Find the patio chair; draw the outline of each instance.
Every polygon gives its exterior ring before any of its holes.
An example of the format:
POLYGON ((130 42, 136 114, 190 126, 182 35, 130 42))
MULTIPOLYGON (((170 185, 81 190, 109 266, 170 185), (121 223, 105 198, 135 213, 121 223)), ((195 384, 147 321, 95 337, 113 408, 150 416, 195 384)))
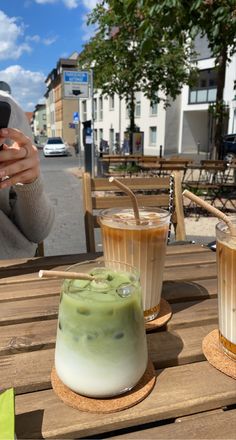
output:
MULTIPOLYGON (((169 209, 170 201, 172 206, 171 223, 174 227, 175 235, 175 239, 182 242, 186 240, 182 194, 181 173, 178 171, 173 173, 173 177, 170 179, 170 176, 162 177, 141 177, 121 178, 119 180, 128 186, 136 195, 139 206, 160 207, 169 209), (170 198, 170 181, 173 183, 173 190, 170 198)), ((110 183, 108 178, 101 178, 97 177, 93 178, 87 172, 82 175, 83 189, 84 213, 84 219, 86 242, 87 252, 96 253, 95 228, 99 227, 97 219, 98 212, 103 209, 118 207, 125 208, 130 208, 130 198, 119 189, 114 183, 110 183)))
POLYGON ((43 257, 45 255, 44 252, 44 242, 40 242, 40 244, 39 242, 36 250, 35 256, 39 257, 43 257))

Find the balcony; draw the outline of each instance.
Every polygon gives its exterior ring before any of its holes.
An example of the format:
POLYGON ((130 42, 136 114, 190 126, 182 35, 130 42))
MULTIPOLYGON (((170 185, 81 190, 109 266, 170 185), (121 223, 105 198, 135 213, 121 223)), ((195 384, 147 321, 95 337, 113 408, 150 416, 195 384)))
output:
POLYGON ((215 102, 216 100, 217 87, 210 87, 208 88, 201 88, 189 91, 189 100, 188 104, 201 104, 215 102))

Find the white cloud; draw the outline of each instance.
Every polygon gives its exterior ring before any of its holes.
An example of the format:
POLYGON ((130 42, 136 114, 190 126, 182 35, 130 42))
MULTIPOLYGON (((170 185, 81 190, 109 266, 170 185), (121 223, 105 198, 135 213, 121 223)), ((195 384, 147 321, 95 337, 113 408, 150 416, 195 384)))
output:
POLYGON ((91 10, 99 3, 101 3, 97 0, 82 0, 83 5, 89 10, 91 10))
POLYGON ((26 41, 37 43, 41 43, 47 46, 48 46, 54 43, 58 38, 58 36, 53 36, 45 37, 43 38, 38 35, 34 35, 32 36, 28 36, 26 37, 26 41))
POLYGON ((80 4, 83 4, 88 10, 92 10, 96 5, 98 2, 99 4, 99 0, 35 0, 36 3, 41 4, 52 4, 62 1, 67 8, 70 9, 74 9, 78 7, 79 7, 80 4))
POLYGON ((55 3, 58 1, 56 0, 35 0, 36 3, 41 4, 45 4, 50 3, 48 4, 52 3, 50 4, 55 3))
POLYGON ((10 85, 13 97, 15 98, 25 111, 32 111, 37 103, 42 99, 44 94, 46 90, 45 79, 45 75, 41 72, 35 72, 28 70, 26 70, 19 65, 13 65, 8 67, 4 70, 0 71, 0 80, 5 81, 10 85))
MULTIPOLYGON (((68 9, 73 9, 78 7, 79 5, 79 0, 62 0, 62 1, 68 9)), ((41 4, 51 4, 56 3, 60 0, 35 0, 36 3, 41 4)))
POLYGON ((42 43, 48 46, 52 44, 56 41, 58 37, 56 36, 52 36, 50 37, 44 38, 42 39, 42 43))
POLYGON ((14 17, 8 17, 4 12, 0 10, 0 42, 1 40, 0 49, 0 60, 11 59, 17 59, 25 52, 30 52, 31 49, 27 42, 23 41, 22 42, 18 41, 24 36, 24 26, 18 18, 14 17))
POLYGON ((94 35, 95 33, 95 25, 87 25, 87 17, 85 14, 82 18, 83 21, 82 24, 83 35, 82 40, 85 42, 89 41, 94 35))

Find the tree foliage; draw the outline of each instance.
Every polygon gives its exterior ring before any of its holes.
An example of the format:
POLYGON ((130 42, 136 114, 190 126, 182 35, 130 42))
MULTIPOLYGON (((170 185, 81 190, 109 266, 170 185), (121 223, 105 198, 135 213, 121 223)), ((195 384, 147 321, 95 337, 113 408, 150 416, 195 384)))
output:
POLYGON ((95 87, 101 89, 103 94, 110 94, 117 93, 121 98, 125 98, 130 110, 130 129, 134 129, 134 116, 135 92, 140 91, 153 102, 159 102, 161 98, 168 104, 167 97, 175 98, 181 91, 183 84, 192 84, 195 70, 190 60, 192 49, 191 43, 184 32, 177 35, 170 35, 169 30, 162 27, 160 18, 155 17, 155 32, 153 24, 151 41, 143 36, 146 27, 142 27, 143 16, 138 2, 132 2, 116 0, 108 0, 97 5, 89 16, 88 23, 96 26, 97 30, 95 35, 85 46, 80 56, 80 65, 87 69, 93 67, 95 87))
POLYGON ((154 102, 159 101, 161 97, 165 99, 167 104, 169 98, 175 99, 181 91, 183 84, 192 85, 196 76, 193 61, 193 50, 192 43, 197 35, 206 36, 212 53, 215 58, 218 75, 217 87, 215 144, 219 153, 223 122, 223 115, 220 110, 223 106, 223 95, 226 65, 230 57, 236 50, 236 0, 110 0, 100 2, 89 16, 88 22, 97 26, 97 33, 84 48, 81 58, 81 64, 87 68, 94 66, 95 86, 101 89, 104 94, 116 93, 121 97, 125 98, 130 107, 131 121, 130 127, 134 127, 134 97, 136 91, 143 91, 145 95, 154 102))
POLYGON ((133 15, 133 8, 138 6, 143 20, 140 24, 140 29, 143 39, 143 51, 146 46, 151 48, 156 26, 155 27, 156 20, 161 20, 161 24, 165 29, 169 29, 169 35, 173 38, 184 32, 193 40, 197 35, 206 36, 218 71, 217 86, 217 94, 215 108, 215 142, 216 152, 219 157, 220 152, 221 140, 225 107, 223 100, 223 94, 225 83, 225 74, 227 62, 229 62, 231 57, 236 51, 236 0, 152 0, 123 0, 128 4, 129 14, 133 15))

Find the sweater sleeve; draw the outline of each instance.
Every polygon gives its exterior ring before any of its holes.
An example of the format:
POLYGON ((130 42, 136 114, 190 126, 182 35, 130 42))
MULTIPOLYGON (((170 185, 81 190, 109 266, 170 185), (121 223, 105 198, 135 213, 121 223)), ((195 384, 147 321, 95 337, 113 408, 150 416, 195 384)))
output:
POLYGON ((27 184, 18 184, 14 186, 14 190, 16 193, 16 199, 12 208, 12 219, 17 227, 18 227, 27 239, 35 243, 38 243, 47 237, 53 225, 55 213, 53 208, 44 190, 42 178, 40 175, 33 183, 27 184))

